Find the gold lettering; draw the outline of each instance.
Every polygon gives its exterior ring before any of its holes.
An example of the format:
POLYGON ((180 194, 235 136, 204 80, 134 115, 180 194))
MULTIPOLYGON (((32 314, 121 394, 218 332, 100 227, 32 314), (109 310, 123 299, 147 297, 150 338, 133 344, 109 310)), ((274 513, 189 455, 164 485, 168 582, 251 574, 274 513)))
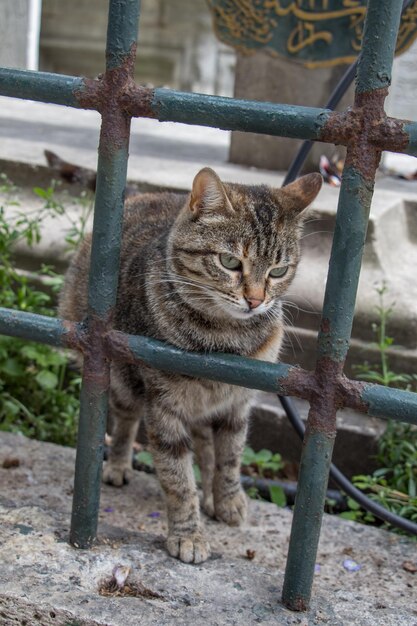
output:
POLYGON ((299 22, 296 27, 291 33, 287 42, 287 49, 291 54, 295 54, 301 50, 315 43, 316 41, 321 40, 329 44, 333 40, 333 35, 327 31, 323 31, 315 32, 315 26, 307 22, 299 22))
MULTIPOLYGON (((335 58, 317 60, 313 51, 311 59, 302 61, 308 67, 329 66, 350 61, 361 50, 363 24, 366 11, 365 0, 339 0, 338 2, 326 0, 207 0, 215 16, 215 28, 219 38, 241 50, 248 52, 260 47, 267 47, 272 54, 278 53, 279 46, 272 46, 271 42, 274 38, 277 26, 281 27, 280 18, 283 18, 282 33, 288 32, 290 18, 296 19, 296 25, 288 36, 286 47, 289 54, 294 55, 319 41, 329 44, 335 39, 328 24, 323 28, 323 21, 336 22, 342 18, 346 20, 339 26, 340 46, 345 54, 335 58), (348 22, 349 26, 345 29, 345 37, 350 39, 342 45, 343 32, 341 26, 348 22)), ((413 1, 401 19, 396 48, 396 54, 404 53, 417 37, 417 0, 413 1)))

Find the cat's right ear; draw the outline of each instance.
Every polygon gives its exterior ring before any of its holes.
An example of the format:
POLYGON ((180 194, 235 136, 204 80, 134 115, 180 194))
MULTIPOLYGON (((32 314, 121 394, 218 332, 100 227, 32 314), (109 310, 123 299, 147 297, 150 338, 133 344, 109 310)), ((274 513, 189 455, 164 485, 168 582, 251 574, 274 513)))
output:
POLYGON ((195 218, 204 217, 212 220, 217 218, 221 215, 229 214, 233 214, 234 210, 227 196, 226 192, 220 179, 216 173, 210 168, 206 167, 199 171, 194 179, 190 198, 189 207, 191 212, 195 218))

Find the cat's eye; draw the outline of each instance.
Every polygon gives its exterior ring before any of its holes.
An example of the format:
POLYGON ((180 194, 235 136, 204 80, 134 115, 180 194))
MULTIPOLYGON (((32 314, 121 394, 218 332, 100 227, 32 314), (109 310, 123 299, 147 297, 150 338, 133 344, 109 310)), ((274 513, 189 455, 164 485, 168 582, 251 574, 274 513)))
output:
POLYGON ((235 257, 227 254, 220 254, 219 258, 222 265, 226 268, 230 270, 237 270, 241 269, 241 261, 235 257))
POLYGON ((269 272, 269 276, 274 278, 278 278, 282 277, 286 274, 288 270, 288 266, 283 266, 285 267, 276 267, 274 268, 269 272))

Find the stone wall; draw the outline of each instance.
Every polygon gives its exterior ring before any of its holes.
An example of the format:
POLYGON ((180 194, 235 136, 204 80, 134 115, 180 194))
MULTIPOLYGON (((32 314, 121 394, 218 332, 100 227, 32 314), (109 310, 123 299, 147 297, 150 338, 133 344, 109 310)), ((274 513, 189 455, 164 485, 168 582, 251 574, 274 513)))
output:
MULTIPOLYGON (((309 69, 297 62, 273 56, 267 52, 260 51, 252 55, 238 54, 236 68, 234 96, 238 98, 315 107, 323 107, 335 86, 348 66, 344 65, 330 68, 309 69)), ((235 163, 259 167, 265 169, 284 170, 288 168, 302 142, 298 140, 249 133, 233 132, 230 151, 230 160, 235 163)), ((320 154, 331 156, 335 154, 344 155, 344 149, 316 142, 311 151, 306 164, 307 170, 317 170, 320 154)), ((339 108, 343 109, 353 103, 353 89, 351 88, 344 97, 339 108)))
MULTIPOLYGON (((142 0, 138 48, 138 61, 136 65, 136 80, 141 83, 149 83, 156 86, 168 86, 175 89, 228 95, 232 95, 235 56, 234 51, 217 40, 213 32, 210 13, 204 0, 142 0)), ((40 58, 41 69, 65 74, 95 76, 103 71, 108 4, 102 0, 72 0, 70 12, 67 4, 59 0, 43 0, 40 58)))

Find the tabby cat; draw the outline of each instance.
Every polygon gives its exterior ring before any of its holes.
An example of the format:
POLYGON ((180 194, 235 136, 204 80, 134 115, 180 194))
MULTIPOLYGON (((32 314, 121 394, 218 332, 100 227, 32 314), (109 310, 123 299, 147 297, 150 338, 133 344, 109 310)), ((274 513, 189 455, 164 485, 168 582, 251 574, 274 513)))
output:
MULTIPOLYGON (((229 353, 269 361, 277 360, 283 336, 282 297, 293 279, 299 259, 299 239, 305 209, 318 194, 322 181, 320 174, 309 174, 281 189, 225 183, 208 167, 196 174, 190 196, 161 193, 139 195, 127 201, 124 223, 119 286, 114 322, 114 328, 132 334, 151 336, 188 351, 229 353)), ((248 503, 240 485, 240 460, 245 441, 252 391, 232 385, 160 371, 144 365, 113 363, 111 369, 110 409, 113 419, 112 446, 103 476, 105 482, 119 487, 130 478, 132 449, 139 418, 143 415, 158 477, 166 495, 168 514, 167 548, 170 554, 188 563, 202 563, 211 554, 200 517, 199 500, 192 468, 193 452, 201 469, 203 494, 202 506, 207 514, 230 525, 239 525, 245 518, 248 503)), ((68 320, 81 321, 87 312, 87 283, 91 238, 87 237, 70 265, 60 301, 60 315, 68 320)))

